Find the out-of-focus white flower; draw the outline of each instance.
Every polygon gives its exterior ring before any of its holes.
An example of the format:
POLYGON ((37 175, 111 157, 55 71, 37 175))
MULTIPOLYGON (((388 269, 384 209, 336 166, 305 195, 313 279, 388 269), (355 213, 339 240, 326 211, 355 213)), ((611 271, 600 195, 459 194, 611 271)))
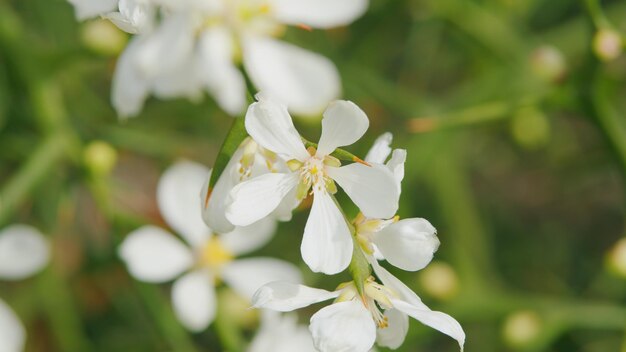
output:
MULTIPOLYGON (((404 270, 413 271, 422 269, 432 260, 434 252, 438 249, 440 243, 436 235, 436 230, 427 220, 420 218, 410 218, 400 220, 396 217, 388 219, 369 218, 360 213, 353 222, 356 234, 356 238, 360 246, 367 255, 371 255, 380 260, 386 259, 391 264, 404 270)), ((385 166, 392 172, 395 178, 398 193, 401 193, 401 182, 404 177, 404 164, 406 160, 406 150, 400 149, 391 150, 392 134, 386 133, 378 138, 366 156, 365 161, 371 164, 385 166), (391 158, 387 161, 390 154, 391 158)))
POLYGON ((189 162, 180 162, 169 168, 160 179, 157 191, 157 199, 160 210, 167 224, 185 239, 187 245, 165 230, 154 226, 145 226, 129 234, 119 249, 119 255, 126 263, 131 274, 141 281, 156 283, 166 282, 176 279, 172 288, 172 301, 177 316, 186 328, 192 331, 203 331, 214 319, 216 311, 215 285, 218 279, 222 280, 241 296, 249 299, 257 288, 270 281, 287 279, 301 281, 300 274, 296 267, 289 263, 274 258, 250 258, 234 260, 235 256, 251 252, 265 244, 273 235, 275 228, 275 221, 271 218, 262 219, 251 226, 236 228, 231 232, 217 236, 203 223, 200 206, 200 190, 210 171, 201 165, 189 162))
MULTIPOLYGON (((235 227, 225 216, 226 207, 231 203, 230 194, 231 190, 238 184, 244 181, 264 174, 276 172, 287 172, 288 168, 284 160, 274 153, 260 146, 250 138, 246 138, 233 155, 212 189, 208 189, 209 179, 207 178, 202 191, 204 201, 202 214, 205 223, 217 233, 224 233, 232 231, 235 227)), ((293 208, 297 205, 295 201, 289 202, 285 201, 271 214, 280 221, 290 221, 293 208)))
POLYGON ((248 348, 246 352, 291 352, 295 351, 304 352, 316 352, 311 335, 306 326, 298 324, 296 315, 290 314, 281 314, 277 312, 267 310, 263 312, 260 328, 248 348))
MULTIPOLYGON (((49 246, 44 236, 36 229, 27 225, 12 225, 0 231, 0 279, 7 280, 21 280, 33 275, 42 269, 49 262, 49 246)), ((26 331, 18 317, 5 302, 0 299, 0 352, 18 352, 23 350, 26 339, 26 331)))
POLYGON ((303 259, 313 271, 329 274, 336 274, 346 268, 352 256, 353 244, 347 221, 332 196, 337 190, 335 181, 367 216, 379 218, 392 217, 397 210, 399 196, 393 174, 385 167, 369 166, 359 163, 342 166, 339 160, 329 155, 336 149, 356 142, 367 130, 369 122, 365 113, 350 101, 337 101, 331 104, 325 112, 322 122, 322 133, 317 149, 306 148, 294 126, 285 106, 259 95, 259 102, 251 105, 246 116, 246 128, 251 137, 261 146, 281 156, 286 160, 291 172, 266 174, 246 181, 234 187, 231 193, 233 201, 226 209, 226 217, 235 225, 246 226, 270 214, 285 200, 304 199, 311 189, 314 196, 311 212, 305 228, 301 249, 303 259))
POLYGON ((332 100, 339 96, 341 88, 339 74, 331 61, 320 55, 274 39, 283 33, 286 25, 298 25, 314 28, 329 28, 348 24, 365 12, 369 0, 203 0, 119 0, 118 11, 113 12, 117 1, 105 0, 68 0, 74 4, 80 19, 100 15, 111 20, 124 31, 142 34, 134 39, 120 58, 114 79, 112 101, 120 116, 132 116, 139 113, 146 98, 152 93, 161 98, 182 97, 197 99, 203 90, 208 91, 225 111, 232 115, 240 114, 246 103, 246 87, 243 75, 236 67, 241 62, 257 88, 275 96, 286 103, 292 112, 303 115, 316 115, 332 100), (157 9, 161 17, 159 23, 155 22, 157 9), (131 92, 140 89, 141 94, 131 92))
POLYGON ((404 342, 408 329, 408 315, 413 318, 456 339, 462 350, 466 336, 459 323, 452 317, 444 313, 430 310, 415 293, 386 270, 373 261, 372 265, 382 284, 376 283, 372 277, 364 283, 364 295, 360 296, 353 282, 340 285, 336 291, 332 292, 286 282, 273 282, 265 285, 256 292, 253 298, 254 307, 281 311, 290 311, 326 300, 335 298, 335 302, 314 314, 311 319, 310 328, 316 348, 321 352, 340 351, 366 352, 376 343, 381 346, 396 349, 404 342))

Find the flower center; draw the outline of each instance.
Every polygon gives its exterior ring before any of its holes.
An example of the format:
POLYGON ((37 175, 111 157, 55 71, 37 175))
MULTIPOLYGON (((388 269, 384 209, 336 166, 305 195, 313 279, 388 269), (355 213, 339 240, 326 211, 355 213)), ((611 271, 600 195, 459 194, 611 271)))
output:
POLYGON ((396 296, 393 290, 381 284, 375 282, 374 277, 369 277, 364 284, 364 295, 360 298, 354 282, 343 283, 337 288, 342 291, 336 301, 339 302, 359 299, 370 313, 378 328, 383 329, 388 327, 388 319, 380 309, 388 309, 393 308, 390 298, 396 296))
POLYGON ((326 166, 338 167, 342 165, 339 160, 331 156, 317 157, 315 148, 311 147, 308 150, 310 157, 304 162, 294 159, 287 161, 289 169, 299 174, 300 181, 297 188, 297 198, 300 200, 304 199, 309 193, 309 189, 312 188, 314 192, 327 192, 334 195, 338 190, 333 180, 326 173, 326 166))
POLYGON ((384 228, 398 221, 400 219, 397 215, 390 219, 368 219, 361 213, 359 213, 353 222, 356 230, 356 238, 360 246, 364 252, 370 255, 374 253, 374 248, 372 243, 374 234, 380 231, 384 228))
POLYGON ((221 270, 224 265, 230 262, 234 259, 234 255, 227 249, 222 245, 217 236, 213 236, 206 244, 202 249, 200 253, 199 263, 200 265, 208 268, 212 271, 217 275, 221 270))
POLYGON ((270 36, 280 36, 284 31, 285 26, 277 22, 271 15, 272 9, 268 0, 212 0, 212 10, 207 12, 203 21, 205 27, 209 27, 215 25, 223 25, 229 27, 234 33, 239 34, 243 32, 253 33, 270 36))

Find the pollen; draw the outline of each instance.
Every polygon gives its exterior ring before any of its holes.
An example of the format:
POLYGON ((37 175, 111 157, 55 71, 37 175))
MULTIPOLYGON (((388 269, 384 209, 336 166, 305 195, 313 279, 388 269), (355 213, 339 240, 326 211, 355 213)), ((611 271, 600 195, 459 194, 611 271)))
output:
POLYGON ((227 249, 222 245, 218 238, 214 236, 207 243, 202 250, 200 256, 200 265, 208 267, 212 269, 218 269, 220 268, 234 259, 234 255, 227 249))

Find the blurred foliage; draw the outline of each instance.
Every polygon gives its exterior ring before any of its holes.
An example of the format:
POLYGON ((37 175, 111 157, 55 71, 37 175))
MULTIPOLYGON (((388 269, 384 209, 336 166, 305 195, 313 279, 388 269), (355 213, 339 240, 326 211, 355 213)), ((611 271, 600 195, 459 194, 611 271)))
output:
MULTIPOLYGON (((609 28, 622 35, 626 29, 626 5, 623 1, 515 0, 373 0, 367 14, 348 28, 311 32, 290 28, 286 39, 327 56, 336 63, 343 77, 344 96, 365 108, 372 122, 366 141, 348 150, 362 157, 375 137, 386 130, 395 133, 394 146, 408 149, 407 173, 403 186, 400 215, 426 217, 438 228, 442 245, 436 256, 439 271, 410 274, 394 271, 436 309, 448 312, 462 323, 468 336, 466 351, 582 351, 597 352, 626 350, 626 281, 606 271, 604 256, 624 234, 626 155, 626 55, 607 60, 593 44, 596 30, 609 28)), ((221 350, 217 336, 230 331, 237 322, 220 320, 203 334, 189 335, 175 320, 169 302, 167 285, 146 285, 132 280, 116 256, 116 246, 129 231, 145 223, 164 225, 155 204, 155 188, 159 173, 179 157, 212 165, 232 121, 207 97, 201 102, 150 100, 139 118, 118 122, 108 100, 117 49, 124 40, 116 31, 111 45, 96 43, 88 23, 78 24, 65 0, 0 0, 0 226, 18 222, 33 224, 49 235, 54 245, 54 261, 44 273, 21 283, 0 283, 0 292, 23 320, 29 331, 28 351, 161 351, 221 350)), ((296 214, 292 223, 281 225, 277 237, 261 252, 300 263, 298 247, 307 212, 296 214)), ((413 321, 402 351, 457 351, 454 341, 413 321)), ((314 274, 300 264, 309 284, 330 288, 348 278, 347 274, 329 278, 314 274)), ((318 124, 300 120, 298 128, 312 141, 320 133, 318 124)), ((248 323, 244 335, 252 334, 248 323)))

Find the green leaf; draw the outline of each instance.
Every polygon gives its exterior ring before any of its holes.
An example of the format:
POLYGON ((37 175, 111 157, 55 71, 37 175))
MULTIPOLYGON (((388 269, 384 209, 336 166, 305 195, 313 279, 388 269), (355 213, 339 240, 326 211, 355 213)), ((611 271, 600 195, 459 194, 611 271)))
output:
POLYGON ((239 117, 234 119, 233 123, 224 142, 221 147, 212 171, 209 183, 209 189, 212 189, 235 152, 240 145, 248 135, 245 128, 245 121, 244 117, 239 117))

